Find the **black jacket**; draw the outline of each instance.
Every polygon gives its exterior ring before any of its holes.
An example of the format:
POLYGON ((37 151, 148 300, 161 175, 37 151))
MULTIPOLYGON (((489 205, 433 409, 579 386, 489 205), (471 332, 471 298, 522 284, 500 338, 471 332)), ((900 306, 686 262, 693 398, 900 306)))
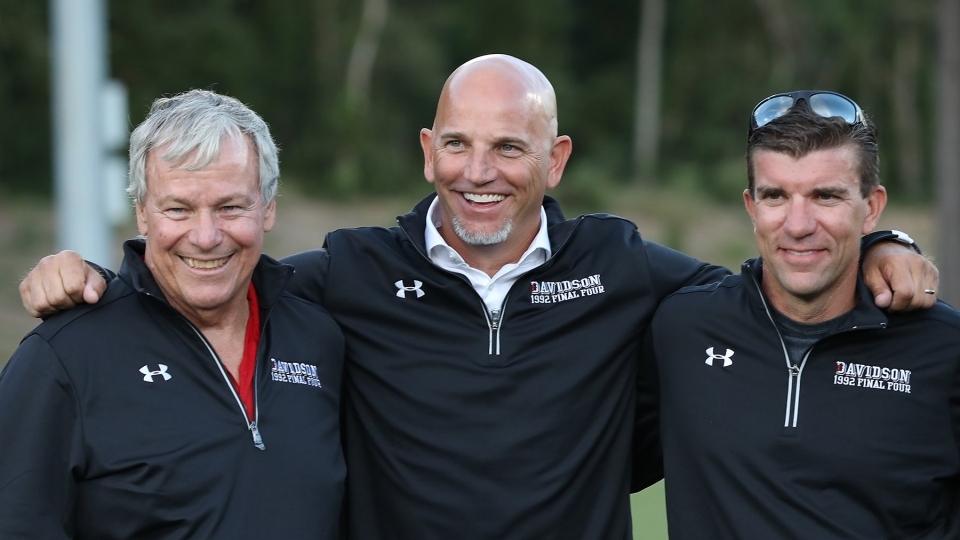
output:
POLYGON ((650 328, 660 377, 645 368, 641 393, 655 403, 641 403, 641 421, 655 406, 658 379, 669 527, 671 540, 859 539, 863 540, 960 539, 960 314, 942 301, 929 310, 889 316, 877 308, 863 283, 858 283, 858 303, 835 332, 819 340, 800 364, 792 368, 759 287, 760 261, 747 261, 739 274, 712 286, 688 288, 664 300, 650 328))
POLYGON ((355 540, 524 539, 614 540, 630 538, 629 468, 639 340, 660 300, 684 285, 717 281, 729 272, 641 239, 633 223, 610 215, 588 215, 565 221, 555 201, 544 199, 553 257, 521 277, 512 287, 496 321, 465 277, 438 268, 429 260, 424 243, 425 214, 434 196, 429 196, 399 220, 399 227, 340 230, 327 235, 324 249, 285 259, 298 269, 291 291, 324 305, 343 329, 347 345, 344 405, 344 441, 349 471, 347 493, 349 536, 355 540))
POLYGON ((193 539, 267 538, 329 540, 337 538, 345 473, 338 426, 343 346, 342 334, 324 310, 282 291, 293 270, 262 256, 253 277, 261 311, 261 338, 255 373, 258 429, 265 449, 257 448, 240 405, 217 360, 193 325, 167 304, 141 259, 142 242, 127 242, 123 267, 99 303, 70 310, 46 320, 26 337, 0 376, 0 538, 193 539))

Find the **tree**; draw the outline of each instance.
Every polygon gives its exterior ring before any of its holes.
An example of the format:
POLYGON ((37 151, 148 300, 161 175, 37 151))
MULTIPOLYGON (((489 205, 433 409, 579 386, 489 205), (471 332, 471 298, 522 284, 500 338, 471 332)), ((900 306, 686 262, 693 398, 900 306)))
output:
POLYGON ((634 176, 642 182, 649 183, 656 172, 659 149, 662 74, 661 69, 663 54, 663 37, 666 15, 665 0, 641 0, 640 30, 638 35, 636 103, 634 131, 635 148, 634 153, 634 176))
POLYGON ((365 128, 370 127, 370 112, 371 101, 370 90, 372 82, 374 66, 386 22, 389 9, 388 0, 362 0, 363 7, 360 22, 347 64, 344 92, 345 124, 346 134, 345 143, 339 153, 335 170, 338 189, 343 192, 353 192, 358 190, 361 182, 360 147, 364 145, 368 136, 365 128))
POLYGON ((935 148, 935 165, 938 200, 938 265, 941 275, 940 297, 954 305, 960 305, 960 0, 940 0, 936 15, 938 34, 937 104, 935 148))

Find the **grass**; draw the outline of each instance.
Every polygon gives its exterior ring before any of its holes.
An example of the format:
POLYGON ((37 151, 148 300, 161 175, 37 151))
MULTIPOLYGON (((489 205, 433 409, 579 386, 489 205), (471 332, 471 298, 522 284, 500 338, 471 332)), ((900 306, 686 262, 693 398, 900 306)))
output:
POLYGON ((634 540, 667 540, 667 528, 664 501, 664 485, 662 481, 652 486, 631 496, 631 502, 634 540))

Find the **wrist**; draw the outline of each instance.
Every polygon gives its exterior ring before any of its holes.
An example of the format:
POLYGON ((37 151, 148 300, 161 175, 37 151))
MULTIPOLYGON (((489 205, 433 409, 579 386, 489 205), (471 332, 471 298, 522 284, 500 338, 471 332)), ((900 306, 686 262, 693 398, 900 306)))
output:
POLYGON ((869 248, 881 242, 890 241, 910 247, 917 253, 922 255, 921 249, 911 237, 902 231, 894 230, 880 230, 864 235, 861 240, 861 256, 867 252, 869 248))

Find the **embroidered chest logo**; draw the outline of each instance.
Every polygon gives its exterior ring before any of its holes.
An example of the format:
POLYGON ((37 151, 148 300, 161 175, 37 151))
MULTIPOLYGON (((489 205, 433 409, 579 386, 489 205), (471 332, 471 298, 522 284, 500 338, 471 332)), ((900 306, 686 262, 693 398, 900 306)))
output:
POLYGON ((725 349, 725 354, 716 354, 714 351, 714 347, 710 347, 705 350, 707 357, 705 361, 705 365, 713 366, 715 360, 723 360, 722 367, 728 367, 732 365, 732 356, 736 353, 730 349, 725 349))
POLYGON ((531 281, 531 304, 553 304, 584 297, 603 294, 605 291, 601 281, 601 274, 596 274, 584 278, 561 281, 531 281))
POLYGON ((418 298, 424 297, 425 293, 421 288, 423 284, 418 280, 413 280, 413 287, 405 286, 404 280, 400 280, 394 283, 398 290, 396 295, 400 298, 406 298, 407 293, 415 293, 417 299, 418 298))
POLYGON ((911 393, 911 370, 874 366, 836 361, 837 366, 833 381, 835 385, 862 387, 907 393, 911 393))
POLYGON ((318 371, 316 366, 302 363, 294 363, 281 361, 271 358, 271 380, 281 382, 306 385, 318 388, 322 387, 318 377, 318 371))
POLYGON ((144 374, 143 379, 145 381, 151 383, 155 382, 153 377, 162 377, 163 381, 169 380, 173 377, 168 372, 168 366, 163 364, 159 364, 159 370, 150 370, 146 364, 138 370, 144 374))

